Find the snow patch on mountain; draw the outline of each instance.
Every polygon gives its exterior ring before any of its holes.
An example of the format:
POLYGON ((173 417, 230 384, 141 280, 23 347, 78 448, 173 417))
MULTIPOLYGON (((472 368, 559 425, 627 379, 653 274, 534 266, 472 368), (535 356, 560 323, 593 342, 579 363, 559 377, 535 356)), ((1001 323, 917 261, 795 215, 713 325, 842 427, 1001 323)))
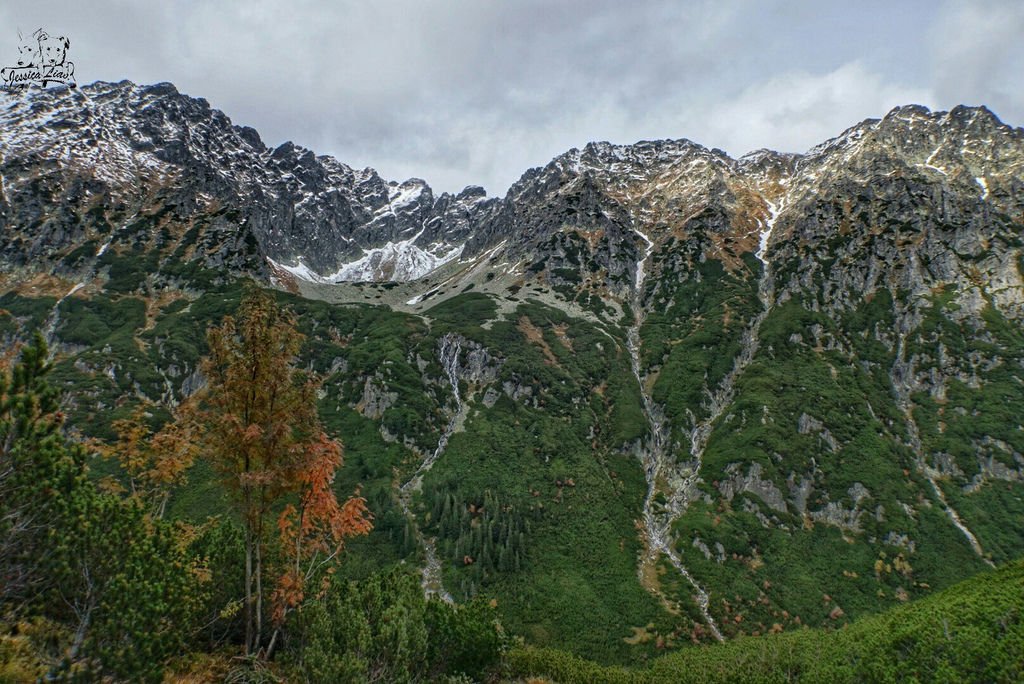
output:
POLYGON ((425 183, 414 180, 401 184, 393 194, 389 194, 388 203, 388 208, 391 212, 395 212, 413 204, 420 199, 426 189, 425 183))
POLYGON ((415 244, 422 234, 422 230, 414 236, 404 241, 390 242, 381 247, 366 249, 360 259, 345 264, 333 274, 323 275, 309 268, 300 257, 293 266, 270 260, 273 266, 289 273, 297 278, 310 282, 323 283, 392 281, 403 282, 415 280, 424 276, 461 255, 465 245, 435 244, 426 249, 415 244))
POLYGON ((442 244, 433 246, 428 250, 414 244, 423 232, 421 231, 410 239, 398 242, 388 242, 384 246, 367 250, 362 258, 344 265, 335 273, 328 277, 330 282, 354 281, 358 282, 387 280, 403 282, 418 279, 461 255, 464 245, 453 246, 442 244))
POLYGON ((755 255, 763 264, 766 263, 768 246, 769 241, 777 219, 779 214, 782 210, 784 205, 783 203, 776 204, 768 200, 765 200, 769 210, 769 215, 763 222, 763 227, 759 235, 759 245, 755 255))
POLYGON ((268 257, 267 260, 275 270, 284 271, 301 280, 317 283, 328 283, 332 282, 311 269, 302 261, 301 255, 295 265, 287 265, 276 261, 268 257))

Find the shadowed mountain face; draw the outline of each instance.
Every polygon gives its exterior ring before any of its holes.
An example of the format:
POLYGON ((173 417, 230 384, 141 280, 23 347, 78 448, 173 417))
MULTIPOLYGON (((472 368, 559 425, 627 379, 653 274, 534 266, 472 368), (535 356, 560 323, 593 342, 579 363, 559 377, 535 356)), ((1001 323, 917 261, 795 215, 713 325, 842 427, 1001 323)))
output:
MULTIPOLYGON (((684 641, 776 631, 802 624, 833 624, 942 587, 991 563, 1024 555, 1024 338, 1023 334, 1024 130, 1007 127, 984 107, 933 113, 911 105, 859 124, 801 156, 760 150, 737 160, 685 140, 588 145, 526 172, 504 198, 487 199, 481 187, 436 197, 420 179, 396 183, 289 144, 267 150, 257 134, 168 85, 97 84, 73 91, 47 90, 5 103, 0 113, 0 338, 6 348, 41 327, 57 347, 58 376, 70 392, 69 412, 97 435, 141 398, 169 405, 204 383, 196 369, 206 327, 234 308, 244 276, 285 290, 309 337, 304 359, 327 378, 321 411, 348 447, 349 479, 363 483, 379 520, 370 542, 351 551, 364 567, 406 560, 426 567, 425 587, 458 600, 479 593, 499 599, 509 626, 535 643, 561 644, 602 659, 629 660, 684 641)), ((182 517, 215 512, 198 473, 175 500, 182 517)))

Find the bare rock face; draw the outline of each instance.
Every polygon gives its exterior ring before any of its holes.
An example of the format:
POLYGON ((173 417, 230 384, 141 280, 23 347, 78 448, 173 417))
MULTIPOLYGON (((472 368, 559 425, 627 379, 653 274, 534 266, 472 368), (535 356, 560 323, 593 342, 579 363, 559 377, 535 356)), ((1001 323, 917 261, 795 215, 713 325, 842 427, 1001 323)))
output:
POLYGON ((236 126, 204 100, 181 95, 172 85, 139 86, 127 82, 97 83, 74 90, 47 89, 18 100, 0 116, 5 133, 0 168, 4 178, 0 228, 34 226, 32 233, 4 242, 0 257, 11 264, 25 264, 34 259, 50 260, 77 242, 111 236, 156 213, 198 229, 185 246, 200 244, 208 267, 252 271, 259 275, 353 281, 415 278, 459 255, 475 217, 490 204, 478 187, 435 198, 427 183, 415 178, 401 183, 384 181, 371 169, 358 170, 287 142, 269 150, 254 129, 236 126))
POLYGON ((182 95, 171 84, 98 83, 73 90, 50 89, 31 93, 0 113, 3 132, 0 260, 9 266, 68 271, 76 264, 65 258, 84 243, 112 241, 116 249, 161 247, 176 259, 223 271, 248 272, 276 282, 415 281, 449 264, 485 259, 510 272, 601 298, 629 298, 640 259, 651 244, 653 273, 669 276, 707 257, 741 268, 743 255, 766 254, 778 265, 777 297, 781 302, 812 285, 820 307, 849 307, 879 287, 898 288, 925 298, 938 283, 956 283, 958 301, 971 313, 988 300, 1010 319, 1024 314, 1024 286, 1018 266, 1024 159, 1024 132, 1004 125, 987 109, 961 107, 937 114, 916 106, 897 108, 880 120, 868 120, 801 156, 759 151, 736 160, 687 140, 646 141, 631 145, 592 143, 526 172, 503 199, 489 199, 479 186, 436 197, 424 180, 385 181, 371 169, 358 170, 290 143, 267 149, 254 129, 236 126, 204 100, 182 95), (777 230, 762 231, 769 218, 777 230), (983 295, 974 283, 986 282, 983 295))
POLYGON ((372 419, 378 419, 382 417, 385 411, 393 405, 398 398, 398 393, 388 391, 382 387, 382 381, 380 377, 375 376, 366 378, 361 399, 357 405, 357 410, 366 417, 372 419))
POLYGON ((840 450, 840 445, 831 433, 822 422, 814 418, 806 413, 802 413, 798 422, 798 432, 801 434, 814 434, 819 435, 822 440, 832 452, 836 452, 840 450))
POLYGON ((730 502, 739 492, 748 492, 757 496, 770 508, 779 512, 787 512, 787 507, 785 499, 781 491, 771 481, 762 479, 762 466, 757 463, 751 464, 744 475, 740 471, 740 464, 733 464, 725 470, 732 475, 729 479, 719 482, 718 488, 725 500, 730 502))
POLYGON ((493 383, 498 377, 502 364, 502 360, 493 356, 489 350, 479 343, 462 338, 462 347, 464 355, 459 371, 459 376, 472 385, 483 386, 493 383))

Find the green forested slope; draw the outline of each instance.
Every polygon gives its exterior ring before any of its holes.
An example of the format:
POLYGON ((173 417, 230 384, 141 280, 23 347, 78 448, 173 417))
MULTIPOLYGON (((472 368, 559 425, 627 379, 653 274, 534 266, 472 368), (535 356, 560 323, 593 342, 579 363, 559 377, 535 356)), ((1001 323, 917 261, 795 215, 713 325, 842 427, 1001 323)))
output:
POLYGON ((993 571, 988 571, 936 594, 874 616, 862 618, 837 631, 807 629, 756 638, 744 638, 718 645, 685 648, 656 660, 648 669, 634 670, 602 667, 557 651, 528 648, 515 651, 509 656, 514 677, 543 677, 562 684, 612 682, 647 683, 684 682, 1015 682, 1024 677, 1024 563, 1017 561, 993 571))

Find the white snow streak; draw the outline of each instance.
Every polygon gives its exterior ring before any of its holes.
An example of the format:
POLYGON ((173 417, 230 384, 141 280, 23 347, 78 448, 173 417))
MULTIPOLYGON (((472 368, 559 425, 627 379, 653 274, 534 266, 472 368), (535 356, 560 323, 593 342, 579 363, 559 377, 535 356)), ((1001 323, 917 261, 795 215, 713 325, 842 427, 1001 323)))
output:
POLYGON ((461 255, 465 245, 438 245, 429 250, 416 246, 415 242, 422 234, 422 230, 405 241, 389 242, 381 247, 367 249, 361 258, 343 265, 338 271, 328 275, 322 275, 303 263, 301 256, 293 266, 270 260, 274 266, 302 280, 318 283, 365 282, 387 280, 404 282, 419 279, 461 255))
POLYGON ((975 179, 978 185, 982 188, 983 191, 980 199, 984 200, 988 198, 989 192, 986 179, 985 177, 976 177, 975 179))
POLYGON ((917 164, 920 166, 931 169, 940 173, 943 175, 948 175, 946 171, 939 167, 933 165, 932 162, 935 157, 941 149, 941 145, 934 150, 923 164, 917 164))
POLYGON ((647 246, 643 258, 638 260, 636 264, 635 285, 635 289, 639 296, 642 296, 641 289, 645 279, 645 265, 654 248, 654 243, 649 237, 637 228, 635 226, 633 229, 636 234, 647 243, 647 246))
POLYGON ((769 240, 778 216, 784 208, 784 202, 777 205, 769 200, 765 200, 769 208, 769 216, 764 222, 764 227, 759 236, 759 247, 755 255, 763 264, 767 262, 766 256, 769 240))

